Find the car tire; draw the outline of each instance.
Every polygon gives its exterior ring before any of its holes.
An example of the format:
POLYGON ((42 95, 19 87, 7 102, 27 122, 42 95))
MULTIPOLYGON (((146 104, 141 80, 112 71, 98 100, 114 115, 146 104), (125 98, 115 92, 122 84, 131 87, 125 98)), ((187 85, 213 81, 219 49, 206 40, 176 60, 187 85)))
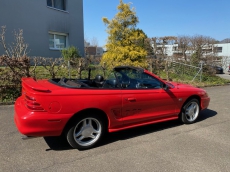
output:
POLYGON ((190 124, 194 123, 197 119, 199 115, 200 109, 199 101, 196 99, 191 99, 187 101, 182 108, 181 114, 180 117, 181 121, 185 124, 190 124))
POLYGON ((88 114, 90 113, 86 114, 80 115, 80 117, 74 120, 70 125, 67 130, 66 135, 67 140, 71 147, 81 150, 88 149, 94 147, 100 141, 102 137, 105 133, 106 129, 105 127, 106 127, 104 120, 96 114, 88 114))

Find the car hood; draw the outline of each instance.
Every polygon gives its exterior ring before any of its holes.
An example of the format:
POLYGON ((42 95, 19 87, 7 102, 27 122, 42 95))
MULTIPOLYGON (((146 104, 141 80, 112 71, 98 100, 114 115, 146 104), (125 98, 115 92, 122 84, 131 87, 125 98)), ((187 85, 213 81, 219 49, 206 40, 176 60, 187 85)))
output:
POLYGON ((197 88, 191 85, 182 83, 174 82, 166 82, 170 85, 172 85, 177 88, 197 88))

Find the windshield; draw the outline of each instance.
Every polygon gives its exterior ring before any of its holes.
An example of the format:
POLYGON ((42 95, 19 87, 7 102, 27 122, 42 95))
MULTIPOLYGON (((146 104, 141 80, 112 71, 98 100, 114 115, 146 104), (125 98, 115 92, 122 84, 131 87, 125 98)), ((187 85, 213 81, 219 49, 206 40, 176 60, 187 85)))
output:
POLYGON ((162 88, 163 84, 161 81, 154 77, 148 74, 143 72, 143 70, 138 70, 130 68, 120 68, 122 69, 117 69, 112 73, 109 76, 107 80, 107 81, 109 84, 113 84, 114 87, 118 88, 118 87, 122 88, 135 89, 157 89, 162 88))

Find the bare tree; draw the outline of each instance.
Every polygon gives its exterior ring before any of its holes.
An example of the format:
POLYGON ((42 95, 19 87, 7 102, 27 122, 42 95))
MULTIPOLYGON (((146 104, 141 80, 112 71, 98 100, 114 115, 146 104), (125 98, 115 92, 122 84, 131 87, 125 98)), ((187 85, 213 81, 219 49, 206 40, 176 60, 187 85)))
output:
POLYGON ((227 38, 221 41, 219 42, 224 43, 230 43, 230 38, 227 38))
POLYGON ((165 58, 169 55, 168 54, 167 45, 173 45, 177 40, 177 38, 173 36, 166 36, 164 37, 155 37, 151 38, 151 40, 153 48, 153 54, 155 54, 155 56, 159 56, 165 58))
POLYGON ((0 65, 6 66, 9 67, 10 71, 7 75, 7 76, 11 82, 15 83, 16 85, 19 84, 22 77, 29 77, 30 75, 29 68, 30 70, 30 60, 29 58, 25 56, 21 57, 13 57, 9 58, 8 56, 4 55, 2 56, 0 56, 0 65))
POLYGON ((88 69, 90 64, 91 64, 92 60, 91 62, 92 59, 90 57, 87 57, 83 58, 79 58, 77 68, 77 76, 76 77, 81 79, 82 77, 82 71, 87 70, 88 69))
POLYGON ((85 47, 90 46, 90 42, 88 38, 88 37, 85 36, 84 41, 84 45, 85 47))
POLYGON ((150 49, 148 50, 150 51, 147 50, 148 53, 147 64, 149 64, 149 70, 154 73, 157 74, 158 70, 158 68, 157 61, 158 63, 157 54, 158 54, 157 51, 157 40, 158 38, 156 37, 152 37, 154 38, 150 38, 146 39, 146 43, 149 42, 149 44, 150 44, 152 48, 150 49))
POLYGON ((91 41, 90 45, 96 47, 98 47, 99 46, 98 41, 96 37, 93 37, 91 40, 91 41))
POLYGON ((159 49, 161 54, 165 59, 168 55, 168 49, 166 45, 172 45, 176 42, 177 38, 173 36, 163 36, 165 37, 160 37, 159 39, 161 46, 158 46, 161 48, 159 49))
POLYGON ((182 36, 178 36, 177 39, 178 47, 177 51, 182 54, 182 58, 183 57, 185 61, 187 61, 187 57, 186 53, 188 49, 189 50, 191 45, 190 41, 190 37, 189 36, 181 35, 182 36))
POLYGON ((20 28, 18 32, 14 31, 14 42, 10 45, 7 46, 5 35, 6 33, 6 26, 2 26, 1 29, 0 38, 0 42, 2 45, 5 52, 8 57, 18 57, 27 56, 28 52, 28 44, 26 43, 25 42, 23 35, 23 30, 21 29, 20 28))
POLYGON ((57 73, 61 68, 62 65, 61 65, 63 62, 63 58, 48 58, 40 57, 40 64, 48 71, 52 78, 56 78, 57 73))
POLYGON ((164 68, 165 64, 165 61, 164 61, 167 56, 167 47, 165 45, 168 43, 166 42, 171 40, 167 37, 152 37, 154 38, 150 38, 149 40, 152 46, 152 48, 149 53, 152 55, 147 59, 148 65, 149 63, 150 71, 151 71, 157 74, 159 73, 162 68, 164 68))
POLYGON ((150 39, 152 38, 146 38, 143 42, 143 46, 147 52, 147 57, 153 57, 154 55, 152 42, 154 42, 150 39))
POLYGON ((192 49, 196 54, 198 60, 201 60, 204 56, 205 55, 211 55, 209 54, 213 52, 213 47, 215 43, 216 40, 210 37, 201 35, 196 35, 190 38, 190 40, 192 49))
POLYGON ((2 26, 1 28, 0 35, 0 43, 5 51, 5 55, 1 56, 0 59, 0 65, 4 66, 9 67, 10 71, 7 76, 9 77, 8 81, 17 85, 18 84, 20 83, 22 77, 29 77, 30 75, 30 60, 27 56, 27 52, 28 44, 26 44, 24 39, 23 36, 23 30, 19 29, 19 31, 18 32, 14 31, 14 41, 13 43, 8 45, 6 42, 6 36, 5 38, 6 32, 6 26, 2 26))
POLYGON ((2 44, 3 48, 4 49, 7 56, 10 57, 10 52, 9 54, 8 49, 6 45, 5 35, 6 33, 6 26, 2 26, 1 28, 0 39, 0 43, 2 44))

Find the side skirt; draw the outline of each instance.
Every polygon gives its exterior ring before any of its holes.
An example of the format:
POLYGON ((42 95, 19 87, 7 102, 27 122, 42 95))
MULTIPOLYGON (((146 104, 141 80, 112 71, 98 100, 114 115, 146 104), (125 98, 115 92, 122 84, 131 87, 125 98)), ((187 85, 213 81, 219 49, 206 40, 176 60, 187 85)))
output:
POLYGON ((143 123, 137 124, 132 125, 119 128, 111 128, 107 130, 110 132, 114 132, 123 130, 136 127, 147 125, 156 123, 163 122, 167 121, 174 120, 178 119, 178 116, 176 116, 172 117, 163 119, 156 120, 143 123))

